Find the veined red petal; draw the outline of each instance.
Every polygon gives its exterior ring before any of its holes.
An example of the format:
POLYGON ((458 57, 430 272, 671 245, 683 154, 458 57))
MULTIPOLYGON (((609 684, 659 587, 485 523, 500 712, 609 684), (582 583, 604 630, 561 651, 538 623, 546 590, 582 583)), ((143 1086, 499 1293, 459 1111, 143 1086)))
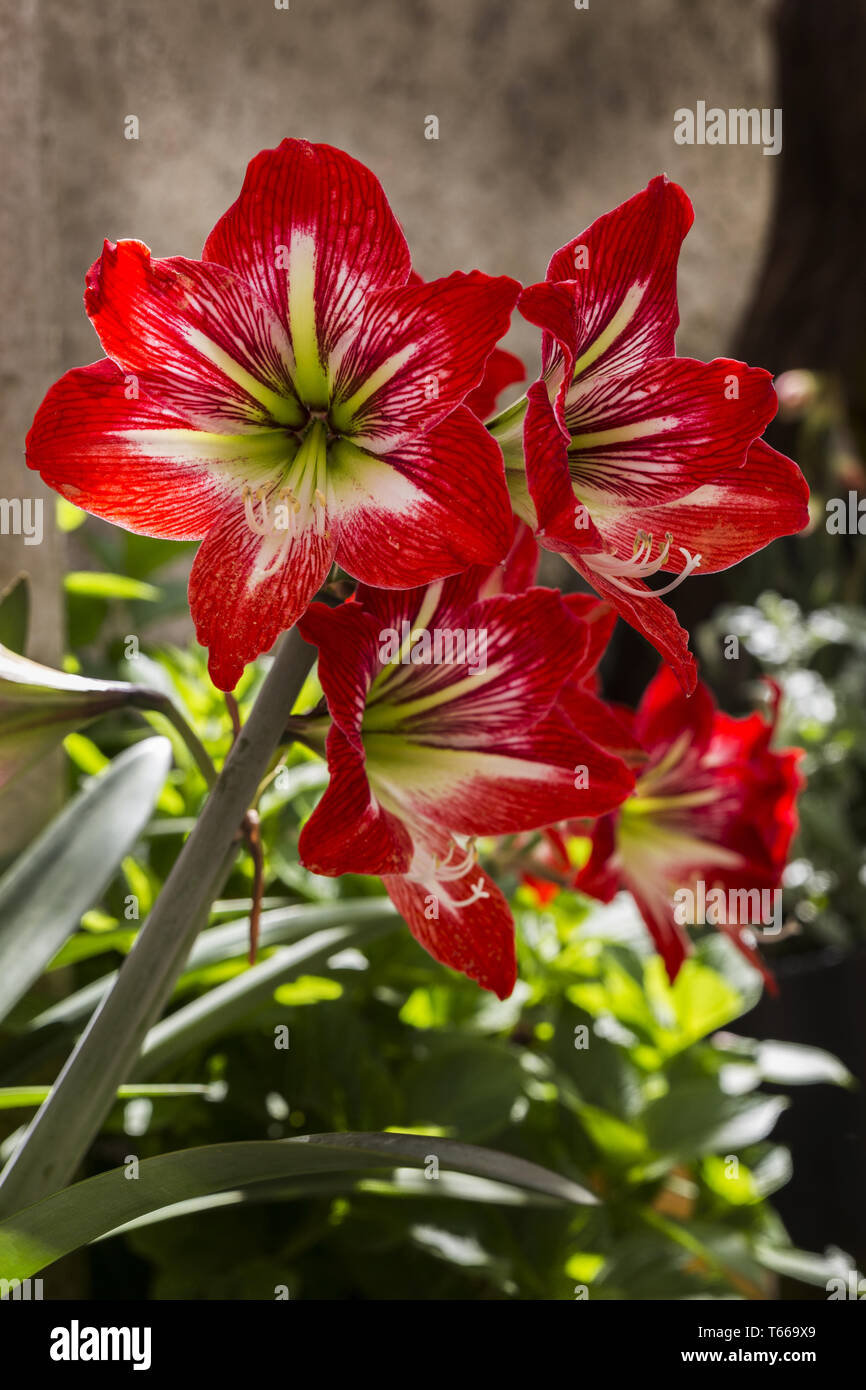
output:
POLYGON ((106 359, 68 372, 47 392, 25 442, 28 467, 38 471, 49 486, 84 510, 142 534, 180 540, 201 538, 217 518, 227 497, 237 490, 237 477, 246 475, 259 444, 253 435, 209 435, 190 428, 187 419, 142 395, 136 399, 118 366, 106 359))
POLYGON ((333 513, 339 529, 338 561, 347 572, 364 583, 380 587, 413 587, 462 570, 473 564, 492 565, 508 552, 512 534, 512 516, 500 450, 473 414, 462 406, 435 428, 381 457, 344 439, 334 444, 329 455, 329 485, 333 490, 333 513))
POLYGON ((209 671, 213 683, 222 690, 233 690, 246 664, 270 648, 280 633, 294 625, 324 582, 334 558, 336 545, 333 535, 311 523, 295 537, 287 533, 262 536, 250 529, 241 501, 234 501, 208 533, 196 555, 190 576, 189 601, 199 643, 209 649, 209 671))
POLYGON ((515 280, 476 272, 457 272, 443 279, 376 292, 368 296, 358 329, 332 354, 329 364, 332 402, 330 416, 337 429, 378 452, 392 448, 442 421, 482 380, 486 362, 499 338, 506 332, 521 287, 515 280))
POLYGON ((312 603, 298 621, 299 630, 305 641, 318 648, 318 676, 325 696, 331 718, 356 751, 362 749, 360 730, 371 680, 381 668, 378 657, 381 624, 357 602, 347 602, 334 609, 323 603, 312 603))
POLYGON ((572 676, 592 690, 597 686, 597 668, 608 647, 617 619, 616 611, 608 604, 599 600, 595 594, 573 593, 563 595, 563 601, 569 610, 586 624, 587 644, 583 657, 572 676))
POLYGON ((288 138, 275 149, 262 151, 250 162, 239 198, 216 225, 205 243, 203 259, 220 263, 247 279, 293 333, 292 319, 307 306, 289 304, 293 274, 298 282, 311 272, 310 294, 321 361, 325 362, 340 337, 358 324, 365 297, 372 291, 405 284, 410 274, 410 257, 406 241, 377 178, 363 164, 334 147, 288 138))
MULTIPOLYGON (((584 624, 572 617, 556 590, 532 589, 520 595, 501 595, 480 601, 458 614, 443 583, 443 600, 422 624, 430 637, 427 646, 409 652, 415 659, 400 665, 383 687, 382 694, 369 701, 365 726, 370 729, 399 727, 400 737, 441 748, 499 749, 502 739, 521 734, 529 723, 538 723, 553 707, 561 689, 581 657, 586 639, 584 624), (465 660, 446 659, 463 650, 465 660)), ((411 625, 418 625, 418 609, 406 614, 411 625)))
POLYGON ((478 596, 483 598, 499 593, 521 593, 535 584, 540 557, 538 544, 531 528, 515 516, 512 544, 503 562, 489 569, 486 574, 479 574, 478 596))
POLYGON ((691 697, 687 696, 670 670, 662 665, 644 692, 634 718, 634 736, 647 749, 676 742, 686 731, 695 748, 704 749, 712 734, 716 712, 714 700, 704 683, 699 683, 691 697))
POLYGON ((352 745, 337 725, 333 725, 328 735, 327 750, 330 779, 324 794, 301 832, 299 839, 299 862, 315 873, 332 876, 345 873, 392 874, 405 872, 409 867, 413 853, 411 837, 401 822, 376 802, 365 774, 363 753, 352 745))
POLYGON ((569 472, 568 445, 557 420, 544 383, 540 380, 531 386, 528 393, 528 404, 524 425, 524 448, 527 482, 537 518, 539 543, 549 547, 547 537, 564 542, 569 549, 601 549, 604 543, 586 508, 576 497, 569 472))
POLYGON ((377 792, 391 804, 402 807, 410 820, 432 823, 452 832, 469 836, 517 833, 574 817, 602 815, 621 803, 633 788, 633 777, 620 759, 606 753, 576 731, 569 721, 555 711, 523 734, 499 740, 496 745, 479 748, 433 747, 384 734, 364 735, 369 777, 377 792))
POLYGON ((628 579, 629 589, 640 591, 645 596, 625 592, 590 566, 589 557, 576 548, 567 546, 552 539, 541 541, 549 548, 563 555, 627 623, 647 639, 671 666, 683 690, 689 695, 697 683, 697 671, 694 657, 688 649, 689 633, 678 624, 675 613, 662 599, 654 597, 649 586, 637 579, 628 579))
POLYGON ((293 391, 291 372, 293 362, 288 337, 276 313, 242 279, 223 267, 178 257, 153 261, 146 245, 128 239, 115 244, 108 242, 87 275, 85 305, 105 351, 141 390, 195 426, 208 431, 233 433, 301 424, 305 417, 293 391))
POLYGON ((575 281, 579 297, 581 321, 579 334, 573 345, 576 372, 582 375, 632 371, 652 358, 673 355, 675 332, 679 321, 676 298, 676 267, 681 244, 693 221, 693 208, 682 188, 659 175, 641 192, 598 220, 554 254, 547 271, 548 282, 575 281))
POLYGON ((568 448, 568 467, 576 492, 597 522, 597 508, 660 504, 687 495, 699 486, 744 463, 749 445, 761 434, 776 412, 776 398, 769 372, 730 359, 717 359, 707 364, 686 358, 655 359, 629 377, 602 377, 586 384, 579 380, 567 395, 565 415, 571 438, 568 448))
POLYGON ((480 420, 486 420, 495 410, 499 396, 507 387, 523 381, 526 376, 526 368, 519 358, 506 350, 496 347, 487 359, 483 377, 479 385, 467 395, 463 402, 480 420))
POLYGON ((599 531, 611 548, 622 554, 631 552, 636 528, 660 538, 670 532, 673 538, 669 559, 663 569, 677 572, 687 564, 680 547, 701 555, 700 572, 721 571, 749 556, 778 537, 799 532, 809 523, 808 486, 797 464, 758 439, 750 447, 744 465, 729 470, 680 499, 655 507, 628 507, 598 514, 599 531))
POLYGON ((644 759, 641 746, 616 710, 591 691, 575 683, 569 683, 561 693, 558 703, 558 708, 582 734, 601 747, 633 762, 644 759))
POLYGON ((385 876, 383 880, 388 893, 412 933, 427 952, 441 963, 468 976, 503 1000, 510 995, 516 982, 516 962, 513 919, 507 902, 498 887, 484 871, 476 867, 466 879, 453 882, 422 883, 409 877, 385 876), (470 877, 474 885, 480 884, 485 896, 467 903, 470 877))

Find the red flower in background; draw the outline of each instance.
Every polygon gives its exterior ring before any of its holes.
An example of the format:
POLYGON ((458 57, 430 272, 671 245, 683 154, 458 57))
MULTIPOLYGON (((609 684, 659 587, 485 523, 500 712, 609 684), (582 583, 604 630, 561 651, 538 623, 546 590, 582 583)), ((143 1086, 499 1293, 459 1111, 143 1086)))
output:
POLYGON ((534 566, 520 537, 506 566, 491 573, 479 569, 425 588, 400 592, 359 588, 355 599, 334 610, 314 603, 299 624, 303 637, 319 647, 319 673, 333 723, 326 741, 331 783, 300 836, 300 861, 315 872, 333 875, 349 872, 379 875, 416 938, 432 955, 505 998, 512 990, 516 971, 513 922, 506 899, 476 861, 474 838, 536 828, 567 817, 602 815, 620 803, 634 784, 623 762, 600 749, 573 724, 559 701, 564 688, 593 658, 587 623, 553 590, 534 588, 522 593, 501 592, 503 585, 522 582, 534 566), (462 637, 466 661, 436 660, 436 643, 462 637))
MULTIPOLYGON (((705 364, 673 355, 677 323, 676 266, 680 245, 694 218, 689 200, 678 186, 661 177, 553 255, 545 282, 525 288, 518 305, 525 318, 542 328, 542 377, 530 388, 522 438, 528 496, 520 500, 520 478, 508 475, 520 514, 537 526, 540 544, 565 556, 602 597, 658 648, 688 693, 696 683, 695 661, 687 648, 688 635, 660 597, 698 566, 710 572, 731 566, 778 536, 798 531, 807 523, 808 488, 796 464, 757 440, 777 410, 770 374, 724 358, 705 364), (654 593, 643 581, 662 570, 678 577, 654 593)), ((520 412, 507 412, 492 430, 505 449, 507 465, 519 473, 520 412)))
POLYGON ((210 673, 218 687, 233 689, 244 667, 299 618, 336 560, 349 574, 371 585, 412 587, 505 554, 512 524, 500 452, 473 412, 488 404, 462 405, 481 385, 486 360, 507 328, 520 286, 509 278, 459 273, 425 284, 411 281, 406 242, 378 181, 362 164, 330 146, 289 139, 252 160, 239 198, 209 234, 201 260, 155 259, 140 241, 109 242, 88 275, 85 304, 107 358, 67 373, 48 393, 27 439, 28 464, 74 504, 135 531, 177 539, 203 539, 191 572, 190 603, 199 641, 210 649, 210 673))
MULTIPOLYGON (((663 666, 648 688, 634 717, 618 711, 622 736, 608 741, 621 750, 642 749, 646 758, 638 772, 634 792, 618 811, 599 820, 591 831, 592 853, 575 880, 577 888, 607 902, 620 887, 630 890, 673 979, 690 949, 688 934, 674 912, 674 894, 686 889, 705 903, 711 890, 753 892, 778 888, 797 823, 796 796, 803 782, 797 770, 800 750, 773 751, 769 746, 775 729, 778 700, 769 721, 757 712, 739 720, 719 711, 703 683, 688 700, 669 671, 663 666)), ((718 924, 772 983, 771 978, 743 930, 744 923, 725 916, 718 924)))

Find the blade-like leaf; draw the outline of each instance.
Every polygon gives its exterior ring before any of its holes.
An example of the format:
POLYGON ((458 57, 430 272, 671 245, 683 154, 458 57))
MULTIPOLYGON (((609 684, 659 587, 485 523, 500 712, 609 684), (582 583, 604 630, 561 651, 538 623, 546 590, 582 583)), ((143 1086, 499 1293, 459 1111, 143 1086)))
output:
POLYGON ((152 810, 170 766, 171 747, 167 738, 155 737, 138 742, 115 759, 105 772, 84 786, 0 880, 0 1019, 37 979, 77 924, 84 912, 96 902, 140 834, 152 810))
MULTIPOLYGON (((192 1095, 212 1095, 210 1085, 202 1083, 184 1083, 150 1084, 143 1083, 123 1086, 119 1087, 116 1094, 118 1100, 143 1098, 160 1099, 168 1097, 188 1097, 192 1095)), ((51 1090, 49 1086, 20 1086, 0 1088, 0 1110, 7 1109, 32 1108, 41 1105, 51 1090)))
POLYGON ((387 1133, 320 1134, 287 1140, 219 1144, 165 1154, 140 1162, 137 1181, 126 1181, 123 1168, 106 1172, 53 1194, 0 1223, 0 1278, 28 1278, 64 1255, 152 1211, 215 1192, 234 1190, 262 1181, 406 1167, 456 1172, 483 1177, 558 1199, 567 1204, 592 1204, 598 1200, 579 1184, 528 1161, 505 1153, 435 1137, 387 1133))
POLYGON ((84 727, 109 710, 130 706, 142 709, 162 709, 166 702, 163 696, 146 688, 115 681, 106 681, 70 674, 44 666, 0 645, 0 789, 4 788, 13 778, 61 743, 69 733, 84 727))
POLYGON ((368 939, 392 927, 395 923, 390 914, 382 914, 382 920, 341 926, 319 931, 295 944, 281 949, 249 969, 202 995, 159 1022, 149 1031, 134 1071, 135 1078, 147 1078, 180 1053, 222 1035, 235 1024, 246 1018, 256 1007, 270 998, 279 984, 340 950, 361 945, 368 939))
MULTIPOLYGON (((395 909, 387 897, 346 899, 330 903, 296 904, 263 912, 260 921, 259 946, 261 950, 294 941, 332 927, 353 926, 389 920, 396 924, 399 920, 395 909)), ((117 972, 110 972, 52 1005, 22 1027, 22 1037, 35 1037, 41 1030, 63 1028, 68 1031, 90 1015, 114 982, 117 972)), ((204 931, 196 940, 178 984, 182 985, 189 972, 247 954, 249 947, 249 917, 244 917, 204 931)), ((107 949, 114 949, 122 938, 125 945, 129 934, 112 932, 93 939, 94 950, 107 940, 107 949)), ((77 960, 80 956, 73 951, 68 958, 77 960)))
POLYGON ((0 643, 14 652, 23 652, 26 646, 29 624, 30 598, 28 576, 22 573, 15 578, 0 594, 0 643))

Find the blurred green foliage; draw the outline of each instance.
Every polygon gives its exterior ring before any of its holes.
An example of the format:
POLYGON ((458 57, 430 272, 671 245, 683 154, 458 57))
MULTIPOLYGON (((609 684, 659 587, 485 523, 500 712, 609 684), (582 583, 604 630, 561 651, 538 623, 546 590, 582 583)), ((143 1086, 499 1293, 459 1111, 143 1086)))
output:
MULTIPOLYGON (((389 907, 376 879, 319 879, 297 865, 297 834, 325 783, 323 764, 295 745, 283 750, 259 803, 267 869, 262 964, 277 961, 272 983, 226 1003, 225 986, 256 977, 246 962, 245 921, 254 877, 243 852, 170 1002, 171 1036, 146 1074, 152 1092, 118 1100, 89 1158, 89 1172, 192 1145, 345 1130, 406 1130, 476 1143, 534 1160, 593 1189, 600 1205, 574 1208, 504 1192, 492 1183, 402 1170, 374 1180, 323 1175, 314 1194, 267 1186, 208 1199, 95 1247, 88 1255, 93 1296, 271 1299, 280 1286, 302 1299, 647 1299, 769 1296, 775 1270, 822 1286, 833 1271, 826 1259, 794 1251, 768 1199, 790 1176, 790 1156, 771 1136, 787 1099, 764 1083, 849 1083, 843 1067, 816 1049, 752 1042, 724 1031, 758 999, 761 980, 724 938, 706 934, 672 986, 629 898, 603 908, 567 891, 543 907, 515 876, 502 881, 515 906, 520 979, 512 998, 501 1002, 427 957, 389 907), (280 943, 299 940, 286 909, 332 907, 347 930, 339 944, 279 964, 280 943), (278 1027, 288 1027, 289 1047, 274 1047, 278 1027)), ((129 948, 204 800, 205 781, 178 734, 157 714, 146 719, 172 740, 174 764, 146 830, 50 965, 0 1027, 0 1088, 51 1082, 107 979, 129 948)), ((170 692, 218 764, 231 746, 231 721, 224 700, 207 679, 204 652, 147 639, 176 609, 178 548, 88 523, 82 528, 105 571, 97 588, 78 579, 68 586, 71 666, 170 692)), ((791 607, 771 601, 724 619, 755 658, 789 682, 808 671, 825 702, 786 705, 786 736, 808 747, 812 787, 827 787, 851 758, 866 715, 847 664, 864 662, 864 633, 837 616, 803 638, 791 607)), ((805 810, 797 911, 828 893, 840 922, 847 921, 848 870, 819 879, 843 841, 817 805, 805 810)), ((142 716, 115 713, 66 741, 71 792, 148 731, 142 716)), ((6 1157, 27 1114, 20 1093, 9 1093, 0 1114, 6 1157)), ((264 675, 265 660, 247 672, 237 694, 243 718, 264 675)), ((297 706, 307 709, 321 694, 311 676, 297 706)), ((844 862, 862 871, 852 840, 844 862)))

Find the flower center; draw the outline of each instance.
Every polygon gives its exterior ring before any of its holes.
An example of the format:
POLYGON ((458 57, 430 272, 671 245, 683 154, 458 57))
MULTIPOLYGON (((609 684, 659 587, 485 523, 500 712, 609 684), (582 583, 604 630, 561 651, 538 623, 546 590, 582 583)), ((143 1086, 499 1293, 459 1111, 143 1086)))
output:
POLYGON ((622 591, 638 598, 659 597, 678 587, 701 564, 701 554, 692 555, 684 546, 677 547, 685 557, 686 563, 683 569, 671 582, 659 589, 648 591, 632 587, 626 580, 631 579, 643 580, 659 571, 668 560, 673 540, 673 534, 668 532, 655 560, 652 559, 653 535, 640 530, 636 533, 632 558, 627 559, 601 552, 587 553, 582 557, 584 562, 593 569, 604 579, 622 591))
POLYGON ((312 527, 319 535, 325 535, 327 519, 327 459, 328 431, 323 419, 310 419, 293 460, 266 483, 255 487, 245 484, 241 493, 246 522, 252 532, 263 540, 254 569, 259 577, 271 574, 280 567, 290 546, 296 537, 312 527))

